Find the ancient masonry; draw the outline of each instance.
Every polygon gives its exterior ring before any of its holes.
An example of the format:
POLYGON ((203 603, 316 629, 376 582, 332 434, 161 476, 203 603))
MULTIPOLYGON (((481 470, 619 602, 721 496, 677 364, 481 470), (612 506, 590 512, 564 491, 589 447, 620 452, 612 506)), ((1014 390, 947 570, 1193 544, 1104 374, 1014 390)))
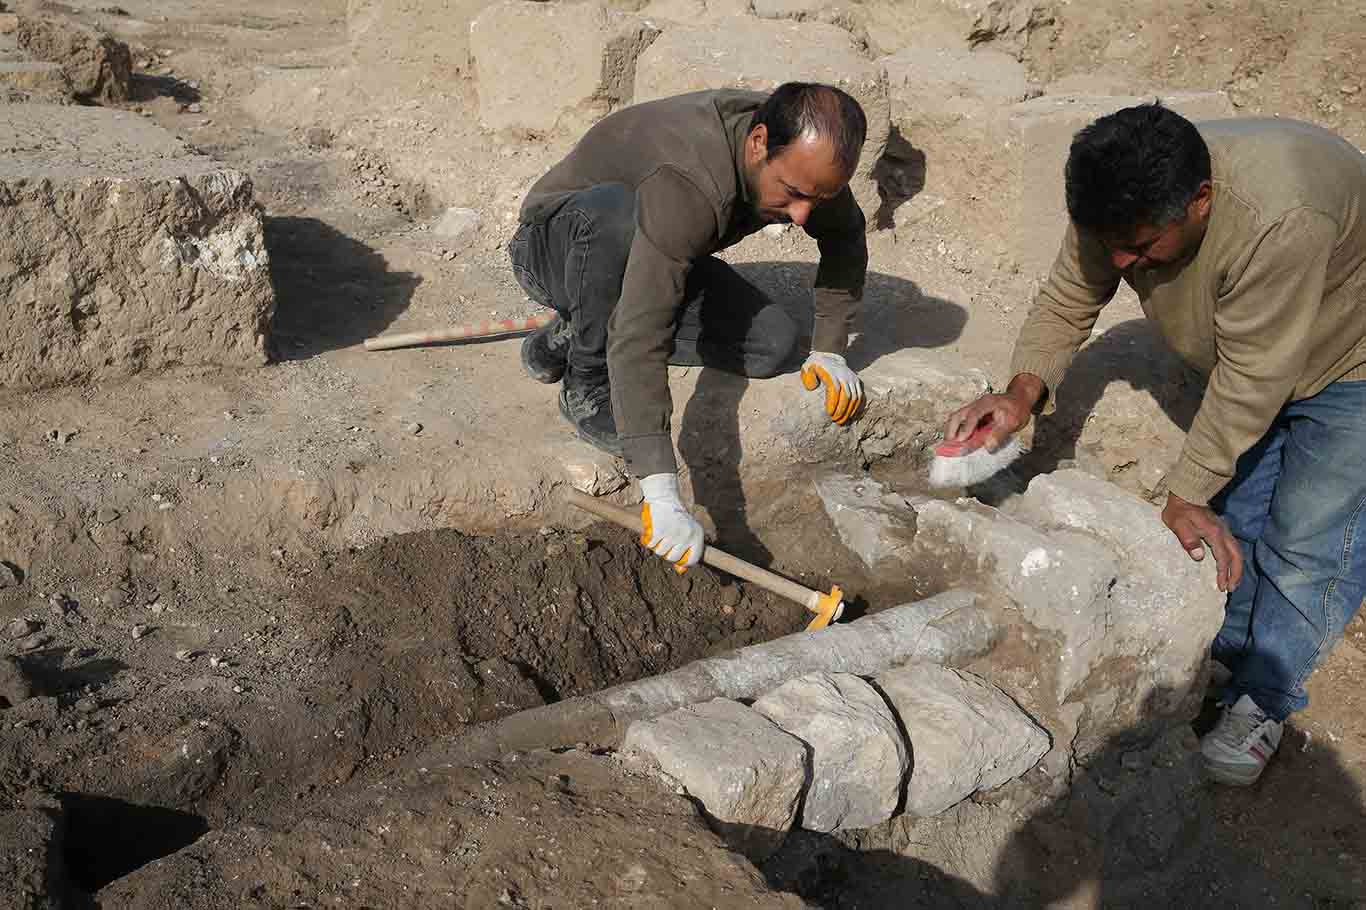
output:
POLYGON ((0 385, 14 390, 109 378, 182 365, 244 366, 264 363, 274 300, 259 212, 248 177, 192 150, 173 136, 130 112, 78 105, 72 102, 127 98, 130 66, 127 46, 70 23, 18 16, 0 39, 0 90, 9 104, 0 104, 0 234, 0 298, 8 302, 1 317, 7 343, 0 355, 0 385))

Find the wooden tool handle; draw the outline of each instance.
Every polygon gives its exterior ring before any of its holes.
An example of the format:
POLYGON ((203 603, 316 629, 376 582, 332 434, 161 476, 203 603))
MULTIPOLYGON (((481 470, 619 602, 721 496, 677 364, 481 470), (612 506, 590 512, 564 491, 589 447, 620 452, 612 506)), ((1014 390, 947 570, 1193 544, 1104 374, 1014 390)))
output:
MULTIPOLYGON (((710 543, 704 547, 702 561, 708 565, 755 584, 773 593, 791 600, 810 610, 814 610, 822 595, 818 592, 719 550, 710 543)), ((640 534, 643 526, 639 514, 593 497, 571 488, 568 494, 569 501, 576 506, 640 534)))
POLYGON ((403 333, 369 338, 364 341, 365 350, 385 350, 480 338, 487 338, 527 331, 534 331, 547 325, 558 316, 553 310, 522 319, 479 322, 421 332, 403 333))

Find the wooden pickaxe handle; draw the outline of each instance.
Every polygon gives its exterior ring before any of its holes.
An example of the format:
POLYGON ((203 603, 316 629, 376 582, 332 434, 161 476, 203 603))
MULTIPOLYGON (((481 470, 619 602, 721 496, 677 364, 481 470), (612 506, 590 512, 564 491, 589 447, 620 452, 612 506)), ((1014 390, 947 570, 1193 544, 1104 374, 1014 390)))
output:
POLYGON ((384 350, 480 338, 487 338, 540 329, 554 320, 557 315, 553 310, 522 319, 510 320, 491 320, 422 332, 402 333, 365 339, 364 346, 367 350, 384 350))
MULTIPOLYGON (((751 582, 779 596, 792 600, 817 615, 807 627, 808 631, 823 628, 842 614, 843 591, 835 585, 828 594, 804 586, 724 552, 709 543, 704 548, 702 562, 741 579, 751 582)), ((593 497, 571 488, 567 494, 571 504, 640 534, 643 528, 642 520, 637 513, 593 497)))

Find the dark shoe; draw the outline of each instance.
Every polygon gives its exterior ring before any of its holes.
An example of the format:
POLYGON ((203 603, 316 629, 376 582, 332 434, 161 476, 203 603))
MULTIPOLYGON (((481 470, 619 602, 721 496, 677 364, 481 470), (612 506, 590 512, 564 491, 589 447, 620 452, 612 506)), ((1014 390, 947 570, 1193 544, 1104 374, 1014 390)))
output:
POLYGON ((566 372, 570 341, 570 325, 558 315, 552 322, 534 332, 525 339, 521 348, 521 360, 528 374, 537 381, 548 384, 560 381, 566 372))
POLYGON ((579 438, 616 457, 622 457, 622 451, 612 411, 610 387, 605 378, 585 379, 571 373, 565 380, 559 395, 559 405, 562 416, 573 425, 579 438))

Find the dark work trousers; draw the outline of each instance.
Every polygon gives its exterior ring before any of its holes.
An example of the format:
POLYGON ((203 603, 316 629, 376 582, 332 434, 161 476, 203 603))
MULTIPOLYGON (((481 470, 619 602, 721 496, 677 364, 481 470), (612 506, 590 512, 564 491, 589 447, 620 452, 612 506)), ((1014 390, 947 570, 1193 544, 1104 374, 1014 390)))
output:
MULTIPOLYGON (((572 327, 569 369, 581 379, 606 378, 608 325, 621 294, 622 283, 635 230, 635 193, 625 184, 600 184, 576 193, 545 223, 520 225, 508 248, 515 276, 530 298, 557 311, 572 327)), ((723 261, 709 255, 693 262, 676 325, 670 365, 707 366, 754 378, 772 377, 783 369, 796 344, 797 329, 790 316, 723 261)))

